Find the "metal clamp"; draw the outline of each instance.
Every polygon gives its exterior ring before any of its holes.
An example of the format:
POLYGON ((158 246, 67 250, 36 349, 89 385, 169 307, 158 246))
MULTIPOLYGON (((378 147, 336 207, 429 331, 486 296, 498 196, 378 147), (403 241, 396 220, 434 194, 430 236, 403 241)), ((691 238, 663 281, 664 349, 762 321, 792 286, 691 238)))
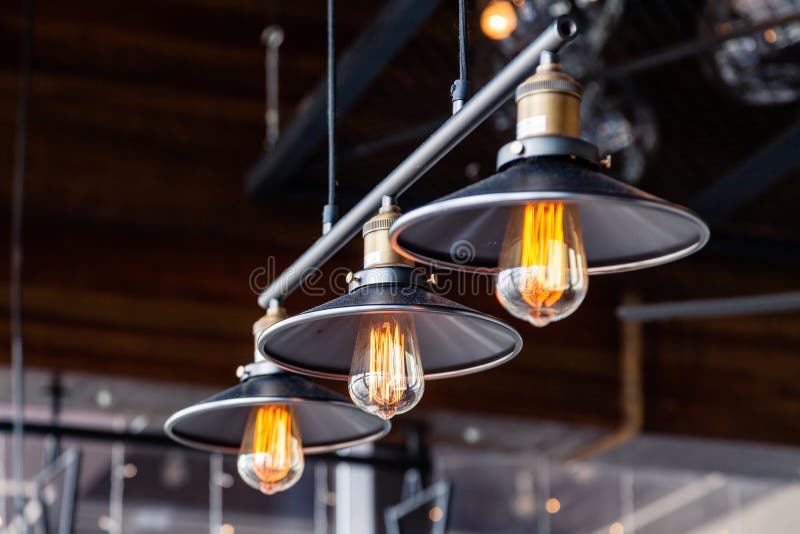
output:
POLYGON ((559 136, 541 136, 515 140, 501 147, 497 156, 497 170, 499 171, 519 160, 533 157, 554 156, 565 156, 579 158, 595 165, 599 165, 599 150, 594 144, 578 138, 559 136))
POLYGON ((244 382, 252 378, 257 377, 281 373, 286 372, 268 360, 263 360, 240 366, 236 370, 236 375, 240 382, 244 382))
POLYGON ((424 269, 404 266, 386 266, 364 269, 355 273, 352 277, 348 277, 348 290, 351 292, 361 287, 372 285, 382 285, 415 286, 428 287, 427 280, 429 278, 424 269))

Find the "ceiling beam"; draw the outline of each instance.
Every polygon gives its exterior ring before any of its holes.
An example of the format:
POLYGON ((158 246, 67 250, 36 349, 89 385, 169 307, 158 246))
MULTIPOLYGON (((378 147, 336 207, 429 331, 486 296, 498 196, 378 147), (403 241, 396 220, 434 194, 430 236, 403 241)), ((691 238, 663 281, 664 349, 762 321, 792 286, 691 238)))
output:
POLYGON ((698 194, 689 202, 689 206, 700 214, 708 224, 714 224, 722 222, 765 190, 782 179, 786 174, 800 165, 800 122, 796 122, 713 184, 698 194))
MULTIPOLYGON (((356 39, 337 64, 337 76, 338 116, 342 116, 374 79, 388 62, 429 16, 439 4, 441 0, 393 0, 387 3, 356 39)), ((324 117, 326 102, 325 78, 305 97, 296 113, 281 135, 277 143, 269 152, 265 152, 246 175, 246 191, 250 197, 263 197, 270 188, 284 183, 303 165, 307 157, 319 144, 326 132, 324 117)))

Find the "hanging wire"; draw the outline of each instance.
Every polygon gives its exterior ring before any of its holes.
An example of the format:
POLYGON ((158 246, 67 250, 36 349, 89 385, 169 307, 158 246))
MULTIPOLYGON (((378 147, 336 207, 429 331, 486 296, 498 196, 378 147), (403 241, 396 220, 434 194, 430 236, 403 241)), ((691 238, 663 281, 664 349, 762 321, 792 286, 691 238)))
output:
POLYGON ((459 0, 459 77, 461 81, 466 81, 468 77, 468 60, 467 37, 467 15, 466 0, 459 0))
POLYGON ((464 103, 469 97, 468 67, 467 24, 467 11, 466 0, 459 0, 459 14, 458 27, 459 49, 459 78, 451 85, 452 105, 452 113, 455 114, 462 108, 464 103))
POLYGON ((328 233, 337 217, 336 196, 336 156, 335 135, 336 103, 335 29, 335 0, 328 0, 327 5, 328 14, 327 21, 327 116, 328 138, 328 194, 327 203, 323 209, 323 235, 328 233))
POLYGON ((12 187, 10 250, 10 321, 11 341, 13 409, 12 468, 16 514, 23 516, 25 500, 22 490, 24 481, 24 402, 25 398, 23 341, 22 326, 22 266, 24 179, 26 174, 28 134, 30 114, 31 74, 34 6, 33 0, 24 0, 23 5, 23 26, 20 41, 20 74, 17 119, 15 137, 15 154, 12 187))

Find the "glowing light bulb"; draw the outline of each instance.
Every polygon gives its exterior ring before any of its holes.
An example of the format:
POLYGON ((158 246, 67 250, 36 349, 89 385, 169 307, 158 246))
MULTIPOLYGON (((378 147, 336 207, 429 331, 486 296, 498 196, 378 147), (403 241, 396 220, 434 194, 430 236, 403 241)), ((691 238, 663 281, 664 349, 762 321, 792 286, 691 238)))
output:
POLYGON ((507 38, 515 29, 517 25, 517 19, 516 12, 511 2, 504 0, 493 0, 483 10, 480 21, 482 32, 489 38, 495 40, 501 40, 507 38))
POLYGON ((583 300, 588 288, 588 272, 577 205, 550 200, 513 207, 502 248, 499 265, 501 269, 497 277, 496 294, 501 304, 513 315, 540 327, 564 318, 574 312, 583 300))
POLYGON ((354 350, 349 380, 349 391, 353 402, 363 410, 387 419, 411 409, 419 402, 424 391, 424 378, 413 319, 409 314, 376 314, 365 316, 361 321, 354 350))
POLYGON ((264 405, 250 410, 237 462, 237 469, 242 479, 250 486, 268 495, 291 488, 300 478, 304 468, 304 461, 301 437, 293 409, 284 405, 264 405))

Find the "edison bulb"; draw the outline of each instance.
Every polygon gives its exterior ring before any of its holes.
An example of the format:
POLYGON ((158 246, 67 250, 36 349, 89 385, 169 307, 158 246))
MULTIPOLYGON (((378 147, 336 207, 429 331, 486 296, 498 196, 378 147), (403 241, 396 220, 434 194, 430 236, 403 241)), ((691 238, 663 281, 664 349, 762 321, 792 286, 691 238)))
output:
POLYGON ((501 304, 513 315, 540 327, 564 318, 574 312, 584 299, 588 288, 588 272, 577 205, 549 200, 513 207, 502 247, 496 284, 496 294, 501 304))
POLYGON ((237 460, 237 469, 242 479, 250 486, 268 495, 291 488, 300 478, 304 468, 304 459, 301 438, 293 408, 288 405, 265 405, 251 409, 237 460))
POLYGON ((517 16, 514 6, 508 0, 492 0, 484 9, 481 15, 480 23, 483 33, 489 38, 495 40, 501 40, 507 38, 515 29, 517 25, 517 16))
POLYGON ((387 420, 397 414, 406 412, 415 406, 421 398, 424 390, 424 377, 413 319, 409 314, 398 313, 396 314, 368 314, 362 318, 356 340, 349 380, 349 393, 354 403, 362 409, 387 420))

